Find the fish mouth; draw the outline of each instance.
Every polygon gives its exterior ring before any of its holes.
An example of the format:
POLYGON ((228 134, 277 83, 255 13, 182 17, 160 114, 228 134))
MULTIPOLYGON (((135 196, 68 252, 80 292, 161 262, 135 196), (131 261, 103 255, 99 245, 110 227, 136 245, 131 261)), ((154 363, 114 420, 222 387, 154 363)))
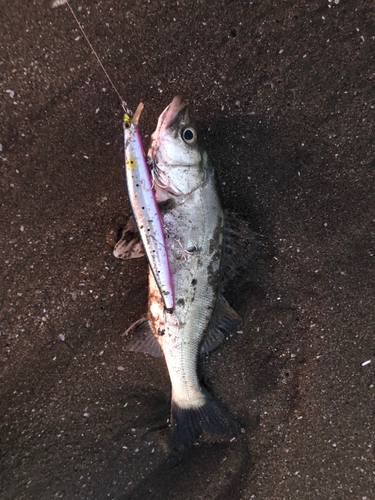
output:
POLYGON ((181 114, 183 112, 187 110, 187 103, 182 100, 180 96, 176 96, 165 110, 164 110, 159 119, 159 124, 160 128, 167 128, 171 127, 181 114))

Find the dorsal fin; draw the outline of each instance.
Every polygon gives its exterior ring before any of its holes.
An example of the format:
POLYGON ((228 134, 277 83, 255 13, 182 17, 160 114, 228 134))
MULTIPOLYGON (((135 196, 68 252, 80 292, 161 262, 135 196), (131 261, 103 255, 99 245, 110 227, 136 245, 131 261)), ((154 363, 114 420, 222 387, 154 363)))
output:
POLYGON ((239 274, 239 271, 247 265, 252 259, 260 245, 260 236, 250 229, 248 222, 241 219, 235 214, 225 210, 225 220, 223 232, 223 254, 221 268, 221 291, 224 289, 227 282, 239 274))

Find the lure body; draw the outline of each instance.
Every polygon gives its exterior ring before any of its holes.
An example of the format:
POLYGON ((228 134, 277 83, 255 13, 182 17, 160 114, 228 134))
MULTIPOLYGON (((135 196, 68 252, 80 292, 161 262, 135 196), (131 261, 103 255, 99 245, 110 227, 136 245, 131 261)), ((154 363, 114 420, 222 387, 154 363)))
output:
POLYGON ((129 197, 133 213, 147 257, 149 265, 162 298, 166 309, 171 312, 174 308, 174 298, 169 264, 161 218, 156 200, 151 177, 146 161, 138 129, 138 119, 143 106, 137 109, 132 121, 126 113, 124 119, 125 175, 129 197))

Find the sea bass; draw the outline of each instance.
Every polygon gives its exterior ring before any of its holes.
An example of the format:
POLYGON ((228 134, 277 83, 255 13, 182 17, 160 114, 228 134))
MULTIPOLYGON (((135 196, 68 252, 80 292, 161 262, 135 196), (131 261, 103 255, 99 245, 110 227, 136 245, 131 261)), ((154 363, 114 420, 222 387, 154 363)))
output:
MULTIPOLYGON (((204 431, 210 434, 233 436, 239 430, 235 418, 203 388, 198 379, 197 364, 200 347, 214 310, 219 292, 220 265, 222 258, 224 214, 219 197, 216 178, 197 128, 191 118, 187 105, 177 96, 161 115, 148 152, 154 163, 157 201, 165 203, 162 218, 175 296, 175 309, 173 315, 166 314, 152 276, 149 283, 149 321, 153 332, 157 337, 165 357, 172 385, 172 423, 178 443, 185 446, 193 443, 204 431)), ((238 320, 235 311, 231 316, 238 320)))
MULTIPOLYGON (((208 352, 219 344, 228 333, 238 328, 241 319, 221 295, 225 275, 231 276, 233 265, 231 258, 227 259, 225 249, 230 237, 231 253, 237 249, 234 240, 242 228, 227 228, 228 217, 224 212, 220 201, 215 174, 198 129, 191 117, 187 105, 176 96, 159 118, 157 128, 153 134, 148 154, 153 163, 153 175, 162 219, 175 299, 175 309, 171 314, 166 311, 153 275, 149 274, 149 312, 147 318, 136 323, 129 349, 142 351, 156 356, 164 354, 172 385, 172 397, 171 414, 173 445, 178 448, 191 446, 203 433, 231 438, 239 432, 240 426, 232 413, 210 395, 200 383, 197 372, 199 352, 208 352)), ((250 246, 247 242, 244 247, 240 242, 239 254, 246 255, 250 246)))

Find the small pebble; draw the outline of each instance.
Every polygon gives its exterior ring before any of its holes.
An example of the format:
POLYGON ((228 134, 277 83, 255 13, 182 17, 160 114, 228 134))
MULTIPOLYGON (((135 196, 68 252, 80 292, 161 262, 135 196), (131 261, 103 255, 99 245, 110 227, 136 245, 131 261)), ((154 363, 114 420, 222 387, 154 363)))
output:
POLYGON ((117 368, 119 371, 123 371, 126 369, 122 366, 118 366, 117 368))
POLYGON ((67 4, 67 0, 54 0, 52 4, 52 8, 56 8, 57 7, 65 4, 66 2, 67 4))

